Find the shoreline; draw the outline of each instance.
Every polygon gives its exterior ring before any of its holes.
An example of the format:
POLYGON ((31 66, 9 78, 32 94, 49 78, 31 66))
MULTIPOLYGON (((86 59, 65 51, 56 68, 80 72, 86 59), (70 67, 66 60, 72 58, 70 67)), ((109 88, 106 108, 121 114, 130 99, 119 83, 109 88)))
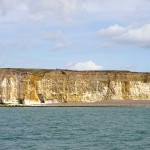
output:
POLYGON ((42 104, 26 105, 21 105, 19 104, 20 105, 15 104, 17 105, 7 104, 0 104, 0 107, 146 107, 150 108, 150 100, 102 100, 104 101, 94 102, 78 102, 62 103, 58 103, 46 104, 42 104))

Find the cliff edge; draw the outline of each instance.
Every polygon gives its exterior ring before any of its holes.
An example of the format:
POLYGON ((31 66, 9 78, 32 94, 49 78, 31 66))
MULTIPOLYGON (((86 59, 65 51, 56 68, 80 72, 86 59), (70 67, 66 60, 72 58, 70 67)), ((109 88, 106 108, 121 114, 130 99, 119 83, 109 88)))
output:
POLYGON ((142 73, 126 71, 82 71, 60 70, 56 70, 34 69, 11 69, 7 68, 5 69, 0 69, 0 103, 13 104, 34 104, 62 102, 95 102, 103 100, 150 100, 150 73, 142 73))

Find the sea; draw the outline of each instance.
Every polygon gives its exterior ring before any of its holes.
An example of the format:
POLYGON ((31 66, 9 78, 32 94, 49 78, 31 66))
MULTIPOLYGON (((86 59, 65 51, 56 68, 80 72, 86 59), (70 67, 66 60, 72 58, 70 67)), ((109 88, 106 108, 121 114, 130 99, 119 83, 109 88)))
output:
POLYGON ((58 108, 44 107, 22 107, 0 107, 0 150, 150 150, 150 108, 126 108, 112 107, 106 108, 98 107, 100 108, 90 107, 87 108, 83 107, 75 108, 71 107, 67 108, 63 107, 64 108, 56 107, 58 108))

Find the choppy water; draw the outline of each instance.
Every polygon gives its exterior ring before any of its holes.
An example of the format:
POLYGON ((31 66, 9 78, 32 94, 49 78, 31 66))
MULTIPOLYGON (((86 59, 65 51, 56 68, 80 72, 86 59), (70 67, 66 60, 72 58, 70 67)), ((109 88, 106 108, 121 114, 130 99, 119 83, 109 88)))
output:
POLYGON ((150 150, 150 108, 0 108, 0 150, 65 150, 127 150, 150 150))

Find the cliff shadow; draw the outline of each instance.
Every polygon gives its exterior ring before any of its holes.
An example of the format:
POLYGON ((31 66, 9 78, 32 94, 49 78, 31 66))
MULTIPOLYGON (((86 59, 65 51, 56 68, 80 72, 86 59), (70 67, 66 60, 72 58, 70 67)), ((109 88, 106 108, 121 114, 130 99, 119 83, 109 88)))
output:
POLYGON ((25 104, 25 103, 24 99, 18 99, 18 104, 25 104))
POLYGON ((45 103, 45 100, 43 95, 41 94, 37 94, 39 99, 41 103, 45 103))

